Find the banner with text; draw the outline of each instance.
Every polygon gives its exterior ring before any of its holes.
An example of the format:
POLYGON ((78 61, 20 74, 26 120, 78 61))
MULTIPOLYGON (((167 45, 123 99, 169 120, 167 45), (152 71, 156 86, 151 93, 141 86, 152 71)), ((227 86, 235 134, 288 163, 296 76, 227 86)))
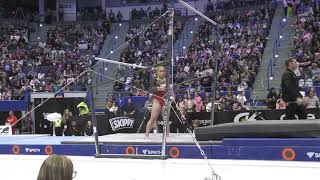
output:
MULTIPOLYGON (((285 120, 285 110, 258 110, 256 111, 233 111, 215 112, 215 116, 213 124, 220 124, 234 122, 252 121, 261 120, 285 120)), ((191 120, 199 120, 201 126, 203 126, 210 125, 211 121, 210 117, 212 113, 208 112, 196 112, 194 113, 189 113, 191 120)), ((308 119, 320 119, 320 113, 319 109, 307 109, 308 119)), ((297 115, 296 118, 298 119, 297 115)))

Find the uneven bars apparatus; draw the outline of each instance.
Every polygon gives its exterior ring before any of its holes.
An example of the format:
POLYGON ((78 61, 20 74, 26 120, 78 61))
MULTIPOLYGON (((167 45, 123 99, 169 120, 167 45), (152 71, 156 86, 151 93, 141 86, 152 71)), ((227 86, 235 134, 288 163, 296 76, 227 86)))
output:
MULTIPOLYGON (((169 125, 169 116, 171 108, 171 104, 169 104, 170 95, 173 95, 169 93, 168 93, 166 98, 167 102, 166 118, 164 122, 164 127, 161 156, 155 155, 133 155, 109 154, 100 154, 100 150, 97 146, 99 145, 98 142, 95 143, 96 147, 96 153, 95 157, 100 158, 121 158, 144 159, 166 159, 165 147, 166 145, 166 138, 169 133, 169 125)), ((200 16, 214 25, 217 25, 217 23, 206 16, 188 4, 182 0, 178 0, 178 2, 196 14, 200 16)), ((103 61, 105 62, 132 67, 141 68, 146 68, 148 67, 133 64, 125 63, 117 61, 101 58, 95 57, 95 60, 103 61)), ((171 42, 171 38, 173 35, 173 28, 174 6, 174 1, 172 0, 172 6, 170 16, 170 21, 169 26, 170 24, 168 35, 169 41, 167 42, 171 42)), ((172 50, 173 52, 173 48, 170 43, 168 46, 169 54, 171 54, 171 65, 173 69, 174 60, 172 50)), ((94 127, 95 140, 98 141, 98 136, 96 126, 96 120, 95 115, 91 117, 94 119, 95 129, 94 127)), ((170 90, 173 90, 173 83, 170 87, 169 82, 167 78, 166 84, 166 88, 167 92, 170 92, 170 90)), ((93 102, 93 91, 92 86, 91 85, 91 93, 90 93, 93 102)), ((214 115, 214 105, 212 105, 212 112, 214 115)), ((213 89, 215 89, 216 84, 213 84, 213 89)), ((170 65, 166 66, 170 68, 170 65)), ((90 108, 93 110, 94 107, 90 108)), ((93 106, 95 104, 92 102, 93 106)), ((217 71, 217 68, 214 70, 217 71)), ((172 77, 174 75, 172 74, 171 74, 172 77)), ((169 70, 169 68, 166 69, 169 70)), ((166 73, 169 74, 171 73, 166 73)), ((94 112, 96 111, 91 111, 94 112)))
MULTIPOLYGON (((168 75, 165 77, 167 78, 166 85, 166 91, 168 92, 166 98, 167 108, 165 113, 166 115, 164 121, 163 133, 162 148, 161 154, 163 159, 165 159, 166 153, 165 154, 166 146, 166 140, 167 136, 169 136, 170 129, 169 128, 169 122, 171 106, 170 96, 173 96, 173 73, 174 59, 172 41, 173 31, 174 5, 173 0, 172 3, 172 7, 169 11, 169 22, 168 39, 168 44, 169 58, 171 58, 171 66, 172 70, 171 77, 170 76, 170 66, 168 63, 166 70, 168 75), (167 82, 172 78, 172 83, 171 85, 167 82)), ((214 25, 218 25, 217 23, 206 16, 188 4, 182 0, 177 1, 188 9, 200 16, 214 25)), ((214 120, 214 101, 215 97, 216 81, 216 76, 214 76, 213 85, 212 84, 213 95, 212 99, 211 116, 211 124, 213 124, 214 120)), ((215 70, 214 74, 217 74, 217 59, 215 62, 215 70)))

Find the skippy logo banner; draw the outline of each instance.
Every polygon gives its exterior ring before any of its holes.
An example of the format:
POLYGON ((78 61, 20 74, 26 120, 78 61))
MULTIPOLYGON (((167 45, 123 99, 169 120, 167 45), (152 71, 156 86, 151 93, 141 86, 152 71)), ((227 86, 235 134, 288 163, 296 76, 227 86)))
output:
POLYGON ((0 135, 12 135, 12 130, 11 126, 7 125, 3 126, 0 126, 0 135))
POLYGON ((117 117, 109 119, 110 124, 113 131, 117 131, 123 129, 130 128, 134 128, 134 121, 136 121, 132 118, 128 117, 117 117))

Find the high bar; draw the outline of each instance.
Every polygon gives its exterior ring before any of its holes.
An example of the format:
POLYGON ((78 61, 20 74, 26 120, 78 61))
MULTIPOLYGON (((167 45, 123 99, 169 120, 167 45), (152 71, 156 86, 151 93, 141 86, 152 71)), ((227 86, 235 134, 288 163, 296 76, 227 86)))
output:
POLYGON ((112 60, 102 58, 96 57, 95 56, 95 60, 103 61, 106 62, 114 64, 122 65, 127 66, 139 68, 143 68, 144 69, 148 67, 144 66, 141 66, 139 65, 126 63, 112 60))
POLYGON ((217 23, 206 16, 191 6, 182 0, 178 0, 178 2, 185 6, 185 7, 189 9, 200 16, 208 21, 214 25, 217 25, 217 23))

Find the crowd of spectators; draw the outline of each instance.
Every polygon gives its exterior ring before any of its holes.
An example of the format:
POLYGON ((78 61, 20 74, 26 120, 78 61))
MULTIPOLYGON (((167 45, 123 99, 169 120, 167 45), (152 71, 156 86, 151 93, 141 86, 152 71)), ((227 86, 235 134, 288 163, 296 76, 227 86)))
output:
POLYGON ((27 79, 23 79, 23 74, 22 69, 24 66, 25 61, 25 56, 28 52, 27 53, 28 45, 28 38, 29 28, 22 23, 10 24, 12 23, 2 23, 0 26, 1 35, 0 33, 0 79, 1 77, 0 86, 0 100, 7 100, 16 99, 23 95, 23 91, 27 88, 27 79))
POLYGON ((215 12, 209 11, 208 15, 219 24, 216 30, 209 23, 205 22, 201 23, 198 31, 193 38, 193 42, 189 48, 187 54, 183 57, 177 57, 176 62, 177 66, 175 79, 176 83, 182 85, 178 93, 187 93, 191 94, 204 91, 211 92, 212 79, 214 66, 213 62, 214 56, 214 42, 215 34, 211 32, 216 31, 219 37, 218 42, 218 66, 217 87, 218 85, 217 97, 215 101, 217 110, 239 110, 245 107, 244 98, 239 96, 245 91, 251 88, 260 64, 260 60, 266 44, 273 14, 273 11, 268 4, 259 9, 255 8, 248 8, 244 10, 227 12, 215 12), (197 80, 187 81, 191 77, 197 80), (226 96, 223 92, 228 91, 226 96))
POLYGON ((98 55, 103 43, 106 34, 110 32, 109 27, 104 21, 99 21, 95 24, 81 24, 77 23, 67 24, 58 24, 50 26, 48 31, 46 40, 41 41, 36 45, 31 45, 28 34, 29 28, 23 24, 4 24, 0 25, 1 32, 0 39, 1 66, 0 71, 1 78, 0 85, 0 97, 4 100, 19 99, 23 96, 25 92, 55 92, 68 83, 72 84, 63 90, 83 90, 88 79, 86 75, 79 79, 75 78, 93 63, 89 55, 98 55))
MULTIPOLYGON (((185 56, 175 58, 174 77, 174 81, 179 88, 175 89, 177 94, 195 94, 192 99, 193 105, 189 104, 187 109, 187 105, 181 106, 185 111, 205 111, 210 110, 211 103, 211 87, 213 82, 214 66, 214 43, 218 44, 218 73, 217 82, 218 88, 215 106, 218 110, 240 110, 244 108, 247 101, 244 91, 251 88, 258 70, 260 64, 260 60, 266 44, 274 11, 269 4, 262 6, 238 10, 223 11, 223 12, 210 10, 206 13, 220 25, 216 28, 206 22, 202 22, 198 28, 198 32, 194 32, 191 46, 189 47, 185 56), (207 92, 205 96, 196 95, 203 92, 207 92), (220 93, 223 91, 228 93, 220 93)), ((125 62, 148 66, 161 63, 165 60, 167 43, 166 33, 166 26, 155 24, 143 34, 134 38, 127 46, 123 52, 120 61, 125 62)), ((119 79, 121 82, 115 84, 115 90, 120 91, 129 92, 124 95, 148 95, 142 90, 147 90, 150 85, 150 80, 146 71, 141 72, 132 76, 133 69, 130 69, 119 66, 119 79), (135 86, 143 91, 137 91, 129 86, 135 86)), ((135 35, 144 25, 131 27, 127 35, 127 40, 135 35)), ((188 95, 180 100, 180 102, 187 102, 188 95)), ((176 25, 178 28, 182 25, 176 25)))
POLYGON ((293 46, 292 51, 293 55, 297 60, 299 64, 299 68, 296 72, 296 74, 300 80, 299 81, 299 86, 302 88, 306 88, 314 86, 318 86, 320 83, 320 31, 320 27, 319 23, 320 21, 319 10, 319 6, 314 6, 312 3, 308 5, 309 4, 302 3, 299 9, 298 17, 295 23, 295 33, 293 46))

